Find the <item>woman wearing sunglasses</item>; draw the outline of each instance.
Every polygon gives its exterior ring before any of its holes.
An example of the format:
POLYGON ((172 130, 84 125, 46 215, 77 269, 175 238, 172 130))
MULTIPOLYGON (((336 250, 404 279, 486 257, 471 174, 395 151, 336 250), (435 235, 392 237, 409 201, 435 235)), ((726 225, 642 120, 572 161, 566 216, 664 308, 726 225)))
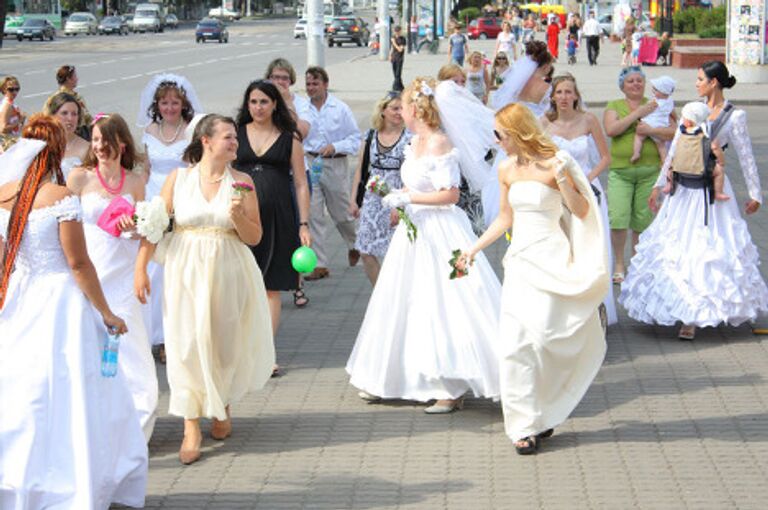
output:
POLYGON ((20 85, 18 79, 14 76, 6 76, 0 83, 0 91, 3 97, 0 107, 0 137, 16 137, 20 136, 22 126, 26 117, 21 110, 14 102, 20 91, 20 85))
POLYGON ((505 52, 498 52, 494 60, 491 72, 491 76, 492 90, 496 90, 503 82, 505 73, 510 69, 509 58, 505 52))

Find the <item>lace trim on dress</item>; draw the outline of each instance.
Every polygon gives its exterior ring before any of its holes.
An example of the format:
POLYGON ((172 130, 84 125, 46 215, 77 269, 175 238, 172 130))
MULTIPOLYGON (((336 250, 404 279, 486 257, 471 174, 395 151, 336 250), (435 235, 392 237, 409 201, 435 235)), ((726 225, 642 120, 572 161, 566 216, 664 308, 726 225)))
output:
POLYGON ((758 170, 754 156, 751 141, 747 127, 746 114, 743 110, 737 110, 731 117, 731 131, 729 134, 729 140, 735 147, 750 198, 762 203, 761 188, 758 170))
MULTIPOLYGON (((59 222, 70 221, 75 221, 82 222, 82 217, 83 213, 78 196, 73 195, 69 195, 48 206, 31 210, 29 216, 37 218, 48 216, 54 216, 59 222)), ((10 211, 5 209, 0 208, 0 214, 10 215, 10 211)))

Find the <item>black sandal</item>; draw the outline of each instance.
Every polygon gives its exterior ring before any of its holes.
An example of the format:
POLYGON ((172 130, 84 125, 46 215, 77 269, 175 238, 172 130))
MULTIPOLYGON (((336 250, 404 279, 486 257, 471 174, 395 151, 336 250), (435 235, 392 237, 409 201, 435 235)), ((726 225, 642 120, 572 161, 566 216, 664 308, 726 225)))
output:
POLYGON ((293 293, 293 301, 294 305, 298 308, 303 308, 309 303, 309 299, 304 292, 303 289, 296 289, 293 293))
POLYGON ((541 439, 545 439, 551 437, 555 430, 550 428, 541 433, 536 436, 541 439))
POLYGON ((538 436, 529 436, 525 438, 515 442, 515 448, 517 453, 521 455, 529 455, 533 454, 538 450, 539 446, 539 440, 538 436), (522 443, 522 446, 518 444, 518 443, 522 443))

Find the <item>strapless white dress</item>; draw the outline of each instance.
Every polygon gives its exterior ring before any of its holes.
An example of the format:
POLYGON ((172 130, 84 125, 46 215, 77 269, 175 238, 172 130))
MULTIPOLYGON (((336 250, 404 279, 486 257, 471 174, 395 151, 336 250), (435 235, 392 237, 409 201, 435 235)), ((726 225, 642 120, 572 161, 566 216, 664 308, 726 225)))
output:
MULTIPOLYGON (((114 313, 124 319, 130 331, 121 337, 119 353, 119 368, 127 380, 146 440, 149 441, 154 427, 158 395, 158 385, 155 366, 148 340, 143 318, 142 306, 135 296, 133 287, 134 271, 138 251, 139 241, 110 235, 97 225, 97 221, 112 199, 92 192, 82 195, 81 200, 83 210, 84 229, 89 255, 96 269, 104 294, 114 313)), ((131 195, 123 195, 128 201, 133 202, 131 195)))
MULTIPOLYGON (((142 142, 146 148, 151 167, 149 179, 146 186, 145 199, 150 200, 159 194, 169 174, 175 169, 189 166, 181 160, 184 152, 190 140, 180 140, 170 145, 165 144, 155 137, 145 132, 142 137, 142 142)), ((153 345, 164 344, 164 337, 162 299, 164 284, 163 267, 151 261, 148 267, 148 273, 150 280, 151 292, 148 305, 144 307, 144 320, 150 341, 153 345)))
MULTIPOLYGON (((605 334, 599 319, 598 308, 609 285, 601 216, 598 212, 595 199, 589 196, 590 210, 585 219, 581 220, 565 212, 560 192, 538 181, 519 181, 510 186, 508 199, 515 212, 512 239, 504 258, 505 275, 502 296, 500 327, 502 404, 507 435, 514 441, 545 431, 562 423, 579 403, 601 366, 606 350, 605 334)), ((590 193, 584 176, 579 176, 582 182, 576 182, 585 194, 590 193)))
POLYGON ((61 164, 61 168, 65 181, 68 177, 69 173, 75 168, 82 165, 82 160, 76 156, 68 157, 62 159, 61 164))
MULTIPOLYGON (((484 255, 479 254, 467 277, 451 281, 449 261, 453 250, 471 246, 476 240, 466 214, 456 206, 408 205, 407 211, 419 231, 414 243, 408 239, 405 225, 401 223, 394 233, 352 352, 346 366, 352 385, 380 397, 427 401, 434 399, 455 399, 470 391, 477 397, 499 398, 498 350, 498 320, 501 288, 497 277, 484 255)), ((408 145, 401 171, 402 182, 411 190, 425 193, 460 186, 458 150, 439 157, 427 156, 415 159, 408 145)))
MULTIPOLYGON (((124 374, 119 370, 115 378, 101 377, 100 358, 106 330, 75 281, 66 261, 59 238, 59 222, 80 220, 83 214, 77 197, 69 197, 52 206, 30 212, 10 281, 6 302, 0 313, 0 508, 19 510, 55 509, 60 510, 107 509, 113 502, 135 507, 143 507, 148 465, 147 448, 124 374)), ((0 208, 0 232, 6 232, 10 212, 0 208)))
MULTIPOLYGON (((568 139, 555 135, 549 135, 559 148, 568 152, 579 165, 586 176, 600 159, 599 153, 591 134, 586 134, 572 139, 568 139)), ((607 196, 598 178, 590 182, 600 193, 599 203, 605 232, 606 246, 611 266, 613 259, 612 249, 610 241, 610 229, 608 218, 607 196)), ((618 322, 613 286, 609 286, 607 294, 603 302, 606 307, 608 324, 612 325, 618 322)))

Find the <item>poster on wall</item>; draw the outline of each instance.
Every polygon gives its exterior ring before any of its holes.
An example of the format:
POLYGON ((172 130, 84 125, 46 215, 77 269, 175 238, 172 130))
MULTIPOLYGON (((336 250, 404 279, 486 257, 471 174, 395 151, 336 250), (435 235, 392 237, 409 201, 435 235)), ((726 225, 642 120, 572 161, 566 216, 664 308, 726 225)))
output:
POLYGON ((735 64, 746 65, 758 65, 766 62, 765 50, 766 26, 766 0, 736 0, 730 2, 730 56, 730 61, 735 64))

